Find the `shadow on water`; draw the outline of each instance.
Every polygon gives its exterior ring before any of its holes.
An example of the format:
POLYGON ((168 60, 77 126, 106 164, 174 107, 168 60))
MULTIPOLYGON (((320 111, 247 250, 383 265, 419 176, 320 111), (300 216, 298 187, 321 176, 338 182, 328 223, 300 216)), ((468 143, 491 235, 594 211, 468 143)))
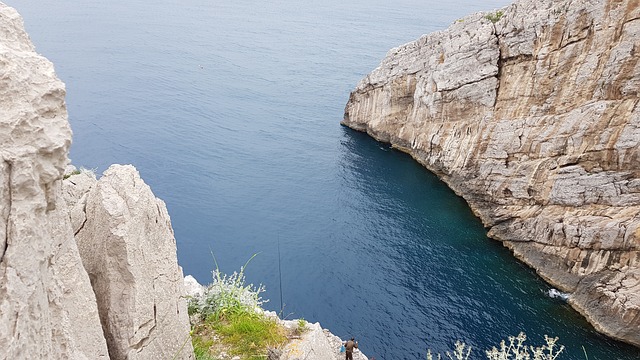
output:
MULTIPOLYGON (((517 261, 500 243, 488 238, 480 221, 473 214, 463 199, 455 195, 443 182, 408 156, 372 139, 368 135, 344 128, 342 145, 344 149, 340 163, 345 192, 353 191, 357 196, 345 196, 345 208, 357 213, 369 231, 367 240, 352 238, 353 246, 374 250, 365 254, 379 269, 372 272, 384 278, 379 287, 384 295, 380 300, 388 303, 373 304, 384 308, 383 313, 390 314, 387 324, 368 322, 371 327, 384 326, 386 330, 367 329, 372 337, 382 333, 401 343, 408 356, 423 357, 427 347, 441 352, 452 348, 457 338, 474 347, 476 356, 483 357, 482 350, 498 344, 500 340, 523 331, 527 333, 530 345, 542 345, 545 334, 557 336, 566 347, 562 359, 584 359, 582 345, 586 348, 591 359, 636 359, 639 350, 626 344, 614 341, 599 334, 575 311, 563 302, 546 296, 550 287, 539 278, 532 269, 517 261)), ((388 344, 386 339, 376 339, 373 354, 389 359, 398 350, 399 344, 388 344)))

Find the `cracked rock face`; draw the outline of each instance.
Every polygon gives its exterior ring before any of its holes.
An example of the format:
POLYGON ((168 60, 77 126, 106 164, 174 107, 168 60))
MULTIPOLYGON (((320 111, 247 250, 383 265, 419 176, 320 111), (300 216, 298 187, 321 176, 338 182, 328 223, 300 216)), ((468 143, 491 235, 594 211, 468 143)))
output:
POLYGON ((22 19, 14 9, 0 3, 0 163, 0 323, 0 359, 108 359, 108 354, 98 315, 95 296, 91 288, 88 276, 82 265, 61 191, 62 173, 68 161, 67 155, 71 137, 64 100, 65 92, 64 85, 55 75, 52 63, 36 53, 24 29, 22 19))
POLYGON ((86 171, 69 177, 64 183, 65 193, 82 261, 88 273, 97 298, 99 312, 111 359, 193 359, 193 352, 189 333, 190 328, 184 291, 182 272, 177 263, 175 240, 168 213, 163 201, 155 197, 148 185, 144 183, 136 169, 130 165, 112 165, 99 180, 86 171))
POLYGON ((458 20, 449 29, 428 35, 390 51, 380 65, 357 85, 346 106, 343 124, 395 145, 438 175, 457 193, 464 197, 489 230, 489 236, 502 241, 522 260, 535 268, 542 277, 565 291, 573 292, 569 302, 601 332, 640 346, 640 114, 638 91, 640 87, 639 43, 640 35, 640 7, 635 0, 581 0, 577 1, 523 0, 503 9, 504 15, 494 23, 480 13, 458 20))

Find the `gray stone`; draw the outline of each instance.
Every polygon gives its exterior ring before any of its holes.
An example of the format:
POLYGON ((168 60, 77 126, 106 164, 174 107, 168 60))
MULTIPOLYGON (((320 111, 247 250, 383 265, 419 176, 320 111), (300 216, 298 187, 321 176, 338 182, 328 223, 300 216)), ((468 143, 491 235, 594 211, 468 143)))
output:
POLYGON ((193 276, 189 275, 187 275, 184 279, 185 294, 186 296, 195 297, 199 297, 203 295, 205 290, 204 286, 198 283, 198 282, 193 276))
POLYGON ((193 354, 189 333, 190 329, 185 298, 182 272, 177 263, 175 240, 168 213, 163 201, 156 198, 133 166, 112 165, 86 194, 85 212, 86 220, 75 236, 83 263, 89 274, 97 300, 99 312, 111 359, 193 359, 193 354))
MULTIPOLYGON (((284 348, 280 359, 285 360, 341 360, 345 358, 345 354, 340 352, 340 348, 343 342, 340 338, 330 333, 330 331, 322 329, 319 323, 306 323, 306 327, 301 335, 299 339, 292 339, 284 348)), ((284 326, 295 330, 298 326, 298 321, 294 320, 288 321, 282 321, 284 326)), ((360 350, 356 349, 353 354, 354 360, 367 360, 367 358, 360 350)))

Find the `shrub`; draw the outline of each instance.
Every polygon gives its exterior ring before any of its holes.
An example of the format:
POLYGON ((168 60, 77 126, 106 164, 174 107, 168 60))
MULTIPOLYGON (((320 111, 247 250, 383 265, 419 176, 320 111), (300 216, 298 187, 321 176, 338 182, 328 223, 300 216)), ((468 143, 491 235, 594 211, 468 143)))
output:
MULTIPOLYGON (((545 335, 546 345, 539 347, 528 346, 524 344, 526 340, 526 335, 522 332, 517 336, 512 336, 508 338, 509 342, 508 345, 503 339, 500 343, 500 348, 493 347, 492 349, 485 352, 488 360, 554 360, 564 351, 564 346, 557 347, 556 343, 558 339, 557 337, 553 338, 545 335)), ((447 359, 454 360, 468 360, 471 352, 471 347, 457 340, 453 354, 446 352, 447 359)), ((435 358, 429 349, 427 355, 427 360, 432 360, 435 358)), ((437 353, 437 360, 443 359, 441 355, 437 353)))
POLYGON ((258 254, 254 254, 239 271, 229 275, 224 274, 217 268, 213 272, 213 281, 205 290, 202 296, 190 298, 188 307, 190 315, 198 314, 203 320, 211 316, 219 316, 222 312, 241 311, 250 311, 255 312, 260 306, 268 301, 261 298, 260 294, 265 291, 263 284, 256 287, 252 284, 246 285, 244 271, 248 263, 258 254))
POLYGON ((504 14, 504 12, 502 11, 498 11, 495 13, 490 13, 486 15, 485 14, 485 18, 495 24, 497 22, 501 19, 504 14))
POLYGON ((267 318, 262 311, 260 306, 267 302, 261 298, 260 294, 264 292, 264 287, 260 284, 257 288, 252 284, 247 285, 245 280, 244 271, 247 265, 257 255, 253 255, 238 272, 228 275, 221 273, 216 265, 216 269, 213 273, 213 282, 205 288, 204 295, 189 298, 189 315, 195 318, 195 322, 192 340, 197 359, 207 360, 216 359, 211 355, 224 352, 234 355, 239 355, 241 359, 263 358, 269 349, 282 345, 287 339, 284 329, 278 324, 276 320, 267 318))

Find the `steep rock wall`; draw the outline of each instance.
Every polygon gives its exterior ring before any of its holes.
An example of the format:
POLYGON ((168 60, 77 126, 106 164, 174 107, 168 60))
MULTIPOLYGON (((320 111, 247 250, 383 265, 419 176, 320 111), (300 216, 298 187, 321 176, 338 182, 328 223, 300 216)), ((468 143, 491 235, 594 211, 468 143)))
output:
POLYGON ((541 276, 562 289, 573 293, 569 302, 601 332, 640 346, 640 115, 638 91, 640 84, 640 2, 636 0, 521 0, 502 10, 503 14, 475 14, 457 21, 446 30, 434 33, 390 51, 380 65, 357 85, 346 106, 343 124, 369 134, 379 140, 392 143, 438 175, 457 193, 464 197, 489 230, 489 236, 502 241, 522 260, 535 268, 541 276))
POLYGON ((100 181, 86 171, 64 180, 63 173, 69 161, 67 156, 71 140, 71 132, 67 119, 64 84, 56 77, 51 63, 36 53, 24 29, 22 20, 15 10, 0 2, 0 359, 193 359, 186 305, 183 298, 182 273, 177 263, 175 241, 166 208, 161 200, 155 198, 132 166, 113 166, 100 181))
POLYGON ((72 233, 66 206, 61 195, 61 176, 68 161, 67 154, 71 139, 64 100, 65 92, 64 84, 56 77, 51 63, 36 53, 24 29, 22 20, 15 10, 0 2, 0 115, 0 359, 108 359, 108 354, 98 315, 95 296, 91 288, 88 276, 82 265, 72 233))
POLYGON ((176 244, 168 212, 163 201, 155 197, 149 186, 144 183, 136 169, 130 165, 112 165, 98 181, 89 170, 70 176, 63 182, 65 198, 70 209, 70 216, 82 261, 89 275, 93 289, 96 295, 99 312, 111 359, 193 359, 193 352, 189 333, 190 327, 185 298, 182 271, 177 262, 176 244))

